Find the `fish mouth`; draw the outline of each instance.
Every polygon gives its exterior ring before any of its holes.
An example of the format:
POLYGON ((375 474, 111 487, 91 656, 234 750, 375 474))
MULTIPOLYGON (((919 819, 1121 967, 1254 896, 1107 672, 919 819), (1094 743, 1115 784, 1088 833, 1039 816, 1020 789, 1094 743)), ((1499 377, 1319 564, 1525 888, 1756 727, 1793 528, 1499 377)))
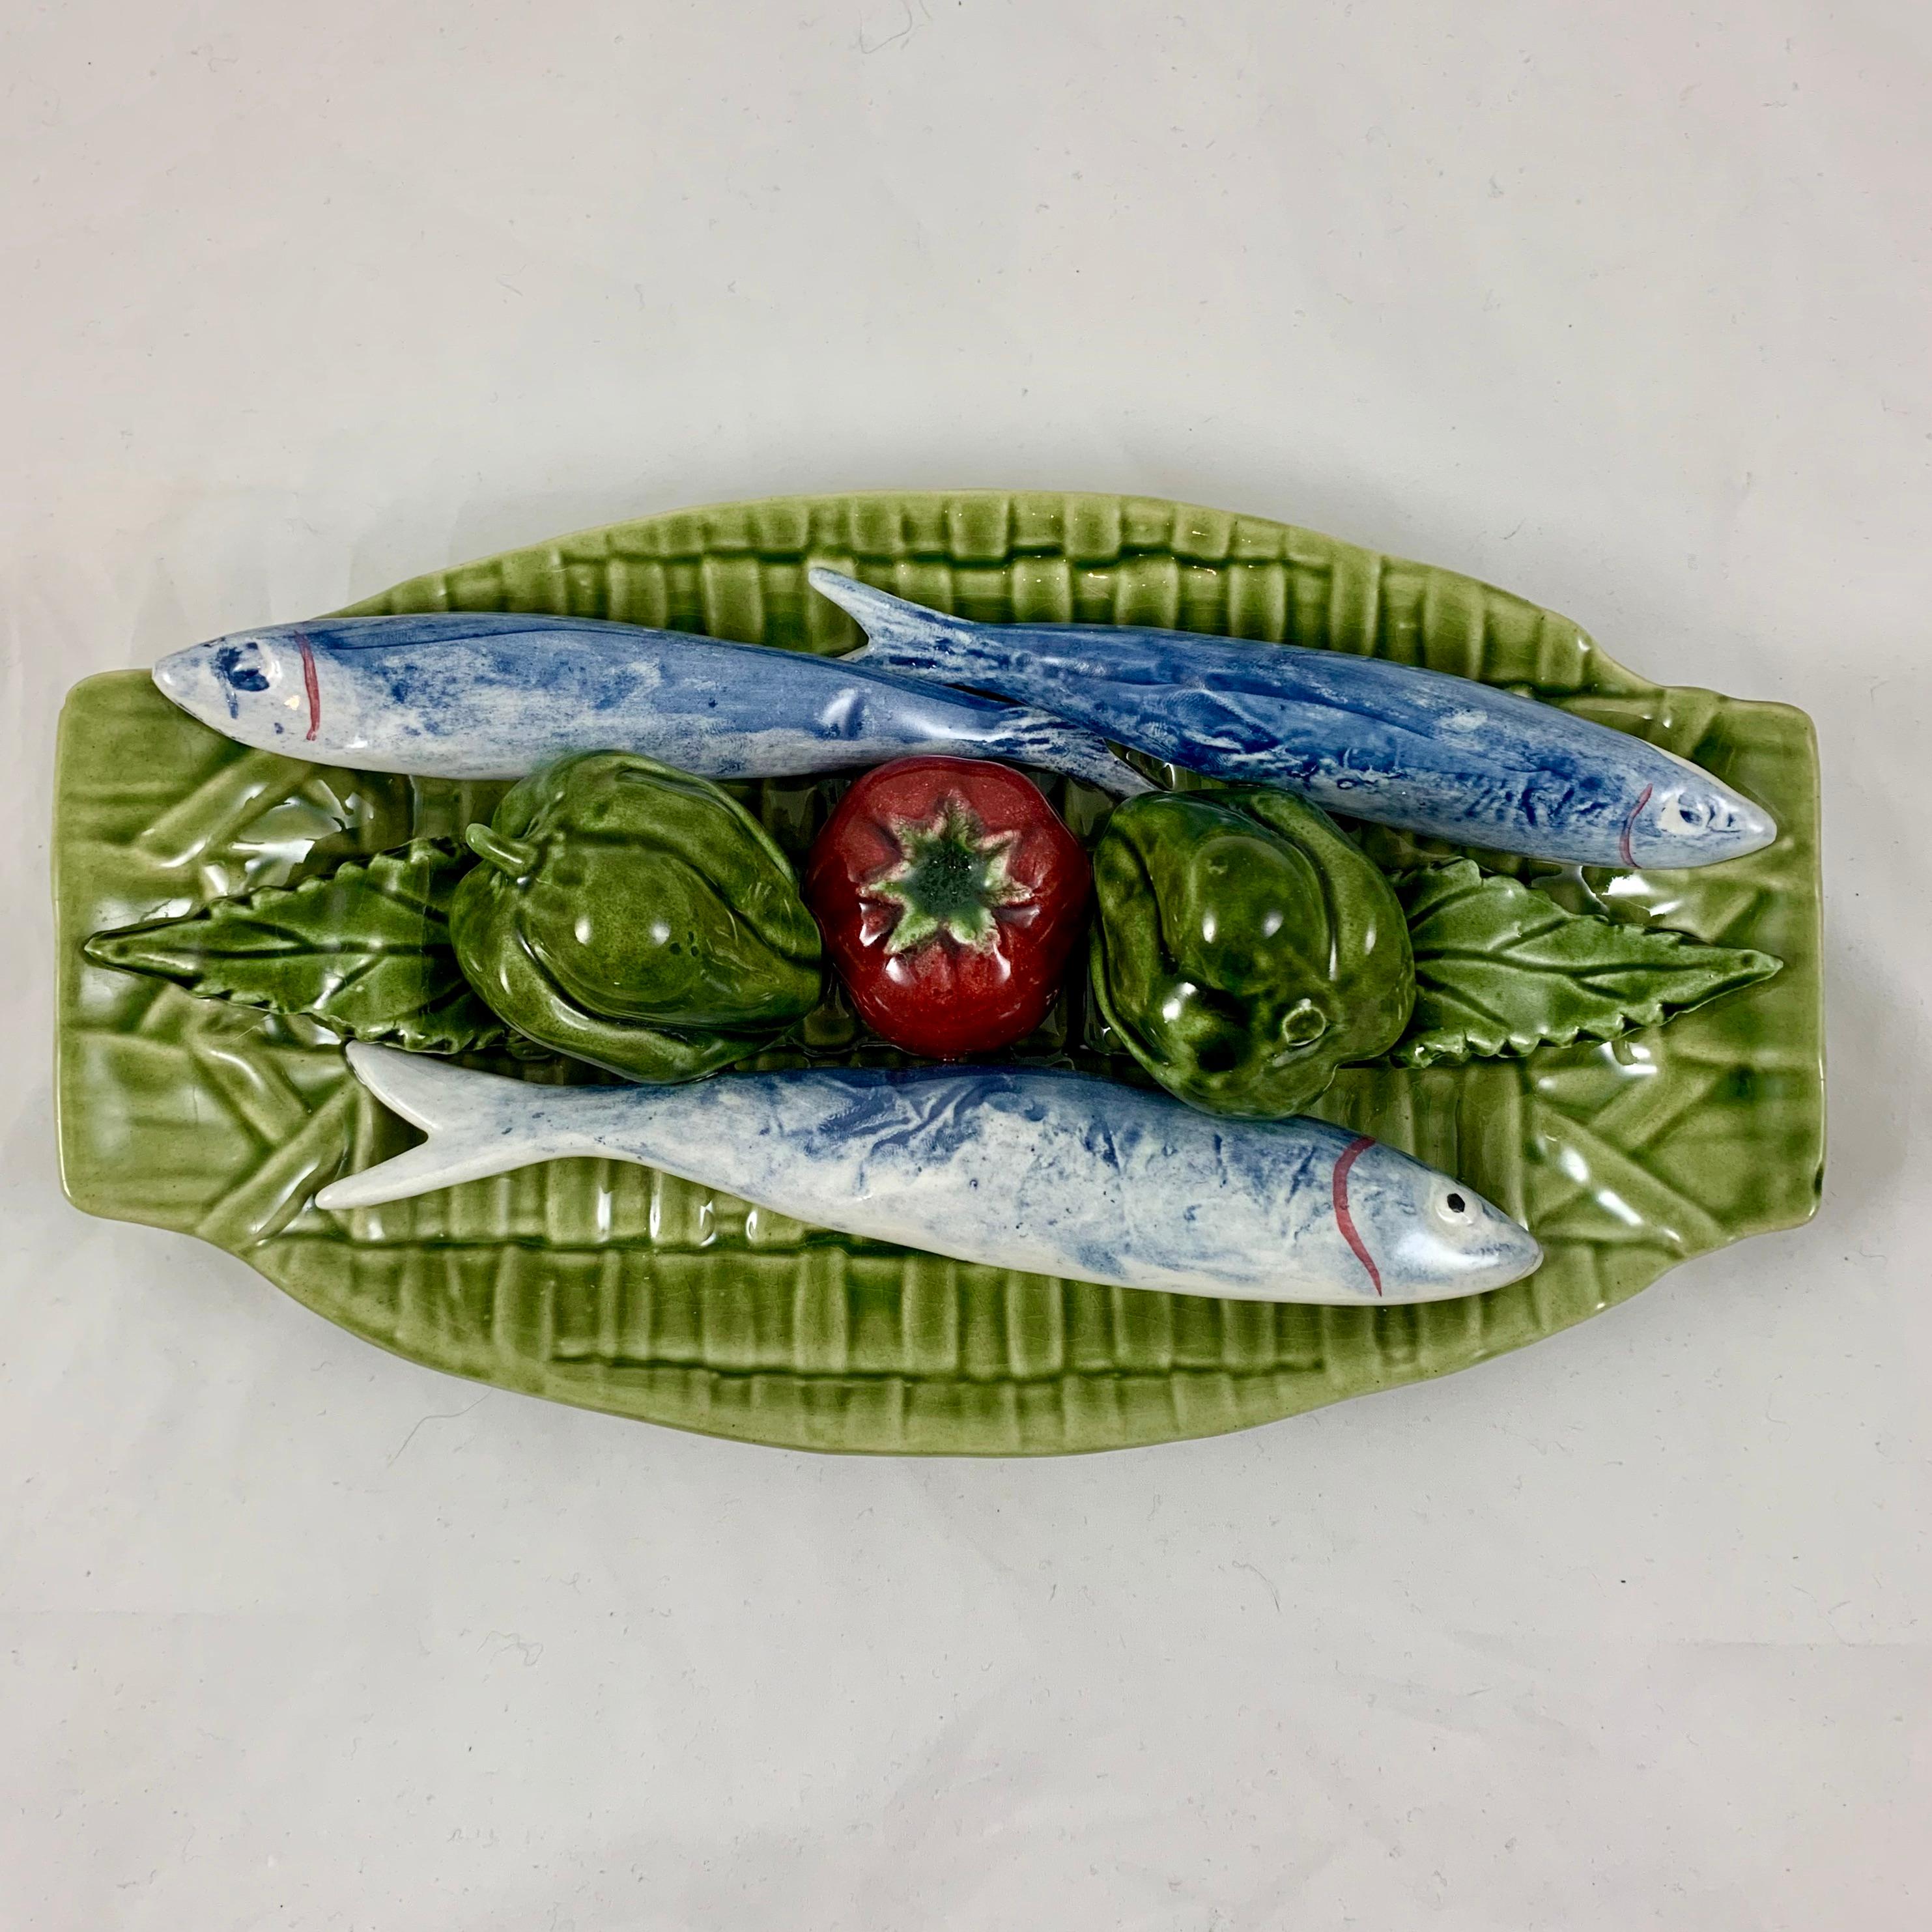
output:
POLYGON ((1778 836, 1778 826, 1769 813, 1751 801, 1727 790, 1720 790, 1711 802, 1707 820, 1695 826, 1660 822, 1654 808, 1648 816, 1640 818, 1650 800, 1647 792, 1626 821, 1618 837, 1619 861, 1628 870, 1648 867, 1666 870, 1697 868, 1748 856, 1772 845, 1778 836))
POLYGON ((184 700, 190 681, 181 661, 188 654, 177 652, 160 659, 152 668, 153 681, 164 695, 179 704, 184 700))
POLYGON ((154 683, 165 697, 188 714, 206 722, 210 713, 210 670, 196 646, 170 653, 155 664, 151 673, 154 683))
POLYGON ((1680 782, 1645 787, 1618 832, 1619 858, 1626 868, 1656 867, 1664 869, 1693 868, 1748 856, 1770 846, 1779 836, 1778 825, 1769 812, 1707 770, 1673 752, 1662 754, 1684 775, 1680 782))
POLYGON ((1666 830, 1636 831, 1633 856, 1628 836, 1624 839, 1623 859, 1625 867, 1679 869, 1697 868, 1748 856, 1768 848, 1778 837, 1777 824, 1758 807, 1743 803, 1723 820, 1691 833, 1675 833, 1666 830))
POLYGON ((1471 1292, 1480 1292, 1510 1285, 1528 1276, 1540 1267, 1545 1257, 1540 1244, 1526 1230, 1510 1222, 1500 1231, 1495 1242, 1471 1258, 1474 1264, 1468 1275, 1468 1286, 1471 1292))
MULTIPOLYGON (((1426 1233, 1395 1240, 1388 1258, 1387 1299, 1394 1301, 1415 1302, 1462 1299, 1508 1286, 1533 1274, 1545 1259, 1541 1246, 1531 1234, 1497 1210, 1494 1222, 1456 1240, 1446 1240, 1426 1233)), ((1363 1283, 1358 1298, 1373 1306, 1376 1298, 1363 1283)))
POLYGON ((1742 857, 1764 849, 1776 840, 1778 829, 1772 815, 1753 802, 1733 793, 1729 824, 1720 836, 1727 857, 1742 857))

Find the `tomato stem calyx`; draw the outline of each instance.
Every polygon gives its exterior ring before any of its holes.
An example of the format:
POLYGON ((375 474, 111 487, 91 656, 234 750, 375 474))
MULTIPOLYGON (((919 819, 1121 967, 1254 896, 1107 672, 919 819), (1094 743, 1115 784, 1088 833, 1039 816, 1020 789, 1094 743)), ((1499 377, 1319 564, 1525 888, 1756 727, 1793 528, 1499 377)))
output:
POLYGON ((996 934, 996 910, 1027 898, 1026 890, 1010 877, 1008 858, 1018 836, 1014 831, 988 834, 977 817, 957 799, 947 799, 930 820, 896 820, 890 828, 900 848, 899 860, 866 885, 865 896, 900 908, 900 916, 886 942, 888 955, 902 954, 944 934, 962 947, 978 951, 992 945, 996 934))

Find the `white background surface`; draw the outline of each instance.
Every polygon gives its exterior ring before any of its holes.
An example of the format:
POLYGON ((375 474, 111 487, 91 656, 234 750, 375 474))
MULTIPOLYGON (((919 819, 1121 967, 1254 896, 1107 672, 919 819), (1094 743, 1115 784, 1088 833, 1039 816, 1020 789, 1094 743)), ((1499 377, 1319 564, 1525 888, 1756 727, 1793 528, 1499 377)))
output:
POLYGON ((1919 1928, 1932 1912, 1927 1179, 1928 285, 1928 14, 1918 4, 1193 5, 1132 0, 856 0, 848 4, 16 4, 0 31, 0 609, 6 838, 0 853, 0 1924, 52 1928, 1919 1928), (1618 1312, 1479 1371, 1227 1440, 1058 1463, 835 1462, 681 1437, 440 1378, 353 1341, 194 1240, 82 1218, 58 1193, 50 1103, 46 826, 54 714, 70 682, 244 623, 304 616, 416 571, 612 518, 742 495, 893 483, 1134 489, 1282 517, 1491 578, 1573 614, 1640 669, 1810 710, 1826 760, 1834 1144, 1826 1210, 1813 1227, 1688 1265, 1618 1312))

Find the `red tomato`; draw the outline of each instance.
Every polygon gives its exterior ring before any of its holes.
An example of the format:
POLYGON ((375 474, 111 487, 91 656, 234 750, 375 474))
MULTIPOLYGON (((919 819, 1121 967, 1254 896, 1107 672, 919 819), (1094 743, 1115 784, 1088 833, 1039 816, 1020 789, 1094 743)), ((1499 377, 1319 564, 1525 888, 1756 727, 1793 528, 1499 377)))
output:
POLYGON ((1057 991, 1088 899, 1091 877, 1086 854, 1036 786, 1016 771, 988 762, 937 755, 904 758, 865 774, 850 788, 814 845, 804 880, 804 895, 859 1013, 876 1032, 904 1051, 952 1060, 1011 1044, 1040 1024, 1057 991))

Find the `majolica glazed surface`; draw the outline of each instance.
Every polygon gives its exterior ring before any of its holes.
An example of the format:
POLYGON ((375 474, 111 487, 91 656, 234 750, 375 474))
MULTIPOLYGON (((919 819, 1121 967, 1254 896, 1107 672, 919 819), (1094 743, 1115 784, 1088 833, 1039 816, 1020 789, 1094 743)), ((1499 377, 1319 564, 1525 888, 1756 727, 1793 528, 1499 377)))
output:
MULTIPOLYGON (((830 1449, 1010 1454, 1098 1448, 1230 1429, 1468 1364, 1598 1312, 1688 1255, 1804 1220, 1814 1205, 1822 1154, 1815 755, 1808 720, 1789 709, 1650 686, 1604 659, 1574 624, 1492 590, 1280 525, 1138 499, 986 495, 792 499, 622 524, 398 587, 364 610, 516 609, 570 613, 826 652, 857 639, 805 594, 806 564, 888 572, 902 591, 982 616, 1176 625, 1353 650, 1514 684, 1700 764, 1772 811, 1781 832, 1770 849, 1699 873, 1523 872, 1562 900, 1781 957, 1785 970, 1656 1030, 1462 1066, 1344 1068, 1316 1111, 1411 1151, 1526 1220, 1546 1250, 1544 1268, 1514 1287, 1419 1307, 1343 1309, 1173 1298, 962 1264, 819 1232, 637 1167, 577 1160, 337 1217, 309 1205, 320 1184, 403 1147, 410 1136, 350 1078, 334 1040, 310 1022, 205 1000, 87 962, 82 940, 422 836, 450 838, 492 809, 502 788, 344 772, 230 743, 172 708, 141 673, 116 674, 78 687, 64 716, 56 855, 62 926, 61 1096, 63 1166, 71 1196, 91 1210, 201 1233, 353 1331, 423 1361, 533 1393, 745 1438, 830 1449)), ((796 860, 826 811, 829 788, 773 782, 746 789, 758 816, 796 860)), ((1034 1052, 1118 1073, 1078 1005, 1052 1015, 1034 1052)), ((808 1022, 806 1046, 822 1059, 857 1052, 850 1019, 828 1006, 808 1022)), ((1415 859, 1416 842, 1370 829, 1364 843, 1392 872, 1415 859)), ((1060 800, 1076 830, 1090 834, 1105 802, 1073 790, 1060 800)))
POLYGON ((497 806, 489 826, 470 825, 465 836, 482 859, 454 890, 448 917, 454 952, 466 980, 500 1018, 527 1040, 636 1081, 684 1081, 734 1064, 788 1029, 819 1004, 823 976, 820 938, 784 854, 754 817, 715 784, 629 753, 576 754, 517 784, 497 806))
POLYGON ((1126 802, 1113 814, 1095 854, 1096 909, 1090 968, 1094 997, 1114 1034, 1159 1083, 1196 1106, 1245 1118, 1280 1118, 1302 1112, 1325 1090, 1340 1064, 1377 1060, 1397 1044, 1413 1007, 1415 977, 1404 913, 1387 878, 1318 808, 1280 790, 1245 788, 1151 796, 1126 802))
POLYGON ((518 778, 566 754, 626 748, 687 772, 733 779, 860 769, 910 753, 934 750, 1046 766, 1115 790, 1141 784, 1094 734, 1037 712, 801 652, 777 663, 735 641, 694 642, 688 632, 611 629, 611 620, 553 614, 437 610, 372 627, 356 616, 238 633, 173 652, 156 667, 156 682, 190 715, 244 744, 313 762, 458 779, 518 778))
POLYGON ((358 1078, 386 1106, 430 1135, 425 1144, 324 1187, 316 1204, 326 1210, 368 1208, 560 1156, 617 1157, 736 1193, 771 1211, 965 1263, 1148 1292, 1340 1304, 1442 1300, 1521 1279, 1541 1259, 1534 1238, 1460 1181, 1430 1171, 1400 1151, 1319 1120, 1219 1122, 1165 1095, 1051 1066, 800 1067, 665 1086, 564 1087, 494 1076, 373 1045, 357 1044, 348 1054, 358 1078))
POLYGON ((808 580, 860 622, 869 640, 862 661, 944 683, 993 692, 1072 721, 1142 753, 1228 782, 1280 786, 1336 814, 1568 864, 1690 868, 1746 856, 1772 842, 1777 827, 1757 802, 1651 746, 1534 699, 1435 668, 1268 637, 1202 638, 1160 626, 982 622, 815 566, 808 580))

